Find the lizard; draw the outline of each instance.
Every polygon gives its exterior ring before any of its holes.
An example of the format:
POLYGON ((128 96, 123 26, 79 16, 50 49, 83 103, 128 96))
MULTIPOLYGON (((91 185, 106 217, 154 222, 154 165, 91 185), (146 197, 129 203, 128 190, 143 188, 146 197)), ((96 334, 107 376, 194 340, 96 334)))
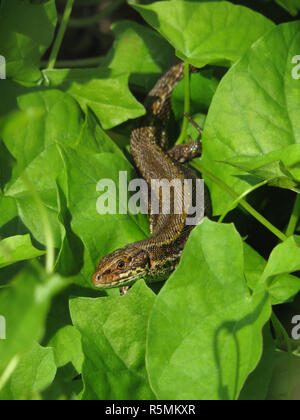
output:
MULTIPOLYGON (((92 283, 98 288, 127 287, 142 277, 147 282, 166 280, 178 265, 185 245, 193 226, 186 223, 187 217, 186 209, 176 214, 175 210, 169 214, 162 214, 161 209, 162 194, 160 190, 153 191, 160 203, 159 214, 153 214, 150 206, 150 228, 151 236, 147 239, 132 243, 101 258, 92 278, 92 283)), ((197 178, 193 171, 183 164, 201 155, 202 151, 201 141, 194 141, 174 146, 170 151, 166 152, 167 142, 166 125, 171 112, 171 98, 172 92, 177 83, 184 77, 184 62, 175 65, 158 81, 145 99, 146 116, 142 118, 136 128, 132 131, 130 139, 130 151, 137 169, 150 188, 152 179, 166 179, 170 181, 178 178, 183 185, 185 179, 193 180, 189 191, 185 191, 192 200, 195 193, 193 181, 197 178)), ((201 203, 203 207, 207 206, 206 199, 201 203)), ((190 66, 191 73, 198 70, 190 66)))

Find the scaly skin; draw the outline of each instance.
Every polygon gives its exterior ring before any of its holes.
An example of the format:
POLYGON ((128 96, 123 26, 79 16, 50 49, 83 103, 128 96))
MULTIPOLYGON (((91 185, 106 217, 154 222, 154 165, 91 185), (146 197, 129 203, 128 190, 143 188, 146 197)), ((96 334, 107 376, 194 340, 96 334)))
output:
MULTIPOLYGON (((148 282, 167 279, 171 272, 175 269, 179 262, 184 246, 193 227, 186 224, 187 215, 184 211, 175 215, 174 207, 170 214, 162 214, 160 206, 160 213, 153 215, 150 207, 151 237, 141 241, 130 244, 102 258, 99 263, 92 279, 94 285, 99 288, 123 287, 131 284, 140 278, 144 278, 148 282)), ((176 178, 183 184, 185 179, 196 179, 195 174, 181 163, 189 160, 201 154, 201 144, 197 142, 176 146, 168 153, 164 151, 167 140, 165 127, 170 113, 170 100, 172 91, 175 86, 182 78, 184 74, 184 67, 183 63, 174 66, 159 80, 148 96, 145 103, 147 114, 141 121, 138 127, 132 132, 130 141, 131 153, 137 168, 150 187, 151 180, 155 179, 171 181, 176 178)), ((189 191, 185 190, 192 201, 194 195, 195 185, 191 185, 189 191)), ((161 206, 163 199, 162 194, 156 191, 150 191, 155 193, 161 206)), ((176 195, 173 202, 176 203, 176 195)))

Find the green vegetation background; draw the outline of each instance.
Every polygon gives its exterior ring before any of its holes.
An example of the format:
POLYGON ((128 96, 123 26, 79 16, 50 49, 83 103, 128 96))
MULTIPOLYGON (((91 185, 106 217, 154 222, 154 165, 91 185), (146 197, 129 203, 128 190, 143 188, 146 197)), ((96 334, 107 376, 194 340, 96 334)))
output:
MULTIPOLYGON (((6 340, 0 340, 0 399, 256 399, 300 399, 300 344, 291 338, 293 316, 300 315, 300 199, 300 79, 300 41, 299 0, 197 1, 53 0, 0 0, 0 54, 6 58, 6 80, 0 80, 0 314, 6 321, 6 340), (212 220, 205 219, 191 234, 178 269, 164 285, 146 285, 142 279, 124 297, 116 290, 96 291, 90 283, 91 275, 100 257, 120 247, 149 235, 148 218, 140 215, 99 215, 96 210, 97 181, 110 177, 118 186, 119 170, 127 171, 129 180, 137 176, 128 151, 129 137, 136 118, 144 115, 143 99, 159 77, 173 64, 176 56, 201 70, 190 79, 190 113, 203 129, 203 158, 193 160, 192 166, 203 175, 211 195, 214 214, 212 220)), ((188 103, 184 80, 173 91, 172 104, 174 113, 169 130, 170 144, 175 143, 181 132, 183 109, 188 103)), ((197 138, 198 133, 189 125, 180 135, 197 138)))

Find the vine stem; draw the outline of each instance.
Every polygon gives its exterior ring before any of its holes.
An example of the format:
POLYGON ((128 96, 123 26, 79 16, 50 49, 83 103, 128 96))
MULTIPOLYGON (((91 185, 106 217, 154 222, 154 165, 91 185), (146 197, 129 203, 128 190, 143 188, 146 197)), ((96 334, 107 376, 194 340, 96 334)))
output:
MULTIPOLYGON (((56 61, 55 67, 58 68, 83 68, 98 67, 101 63, 104 57, 102 56, 97 56, 99 57, 94 57, 78 59, 70 60, 60 60, 56 61)), ((42 61, 41 66, 43 68, 47 67, 47 62, 42 61)))
POLYGON ((300 194, 297 194, 297 195, 291 216, 286 232, 286 236, 289 237, 293 235, 296 229, 300 214, 300 194))
POLYGON ((229 208, 223 214, 220 218, 219 217, 218 223, 222 223, 225 218, 230 211, 237 205, 238 205, 240 201, 254 191, 260 188, 268 183, 268 180, 266 180, 250 188, 243 193, 237 198, 233 201, 229 208))
MULTIPOLYGON (((189 63, 185 63, 184 68, 184 81, 185 85, 184 96, 184 113, 186 114, 190 114, 190 74, 189 69, 190 71, 190 67, 189 63)), ((187 137, 187 130, 189 121, 184 116, 181 132, 179 137, 176 143, 178 145, 184 143, 187 137)))
POLYGON ((17 366, 20 360, 20 357, 17 355, 9 362, 4 372, 0 378, 0 393, 4 387, 13 373, 17 366))
POLYGON ((250 214, 263 225, 282 241, 285 241, 288 237, 273 225, 258 212, 245 200, 240 198, 239 195, 226 184, 221 180, 214 175, 204 167, 203 167, 201 163, 197 162, 191 162, 191 165, 214 182, 216 184, 223 190, 236 199, 239 199, 239 204, 250 214))
POLYGON ((67 3, 65 9, 59 29, 51 52, 48 64, 47 69, 52 69, 56 66, 55 65, 60 48, 66 31, 73 6, 75 0, 67 0, 67 3))

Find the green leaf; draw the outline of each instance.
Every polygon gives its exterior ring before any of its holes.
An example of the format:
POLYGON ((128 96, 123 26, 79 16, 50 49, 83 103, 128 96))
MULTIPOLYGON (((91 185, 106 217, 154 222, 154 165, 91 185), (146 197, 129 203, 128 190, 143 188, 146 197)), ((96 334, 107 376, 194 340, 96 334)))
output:
MULTIPOLYGON (((61 394, 55 398, 66 399, 66 394, 72 397, 78 394, 82 390, 83 386, 81 379, 79 376, 82 371, 82 367, 84 359, 84 355, 81 342, 81 335, 77 329, 70 325, 66 325, 58 330, 46 346, 52 347, 54 353, 55 363, 58 369, 55 380, 47 393, 46 398, 51 398, 52 393, 57 393, 61 394)), ((56 301, 52 307, 51 310, 52 314, 58 306, 56 301)), ((68 299, 65 299, 68 301, 70 294, 68 294, 68 299)), ((62 308, 67 311, 66 307, 62 308)), ((48 318, 48 326, 49 324, 49 316, 48 318)))
MULTIPOLYGON (((121 153, 113 143, 104 133, 97 124, 96 120, 89 111, 85 119, 76 101, 67 94, 57 91, 50 91, 34 93, 19 98, 20 107, 25 114, 31 109, 37 109, 46 111, 37 118, 27 119, 25 123, 18 126, 18 130, 6 129, 4 133, 4 141, 7 148, 17 162, 13 169, 10 181, 6 184, 4 192, 6 200, 10 199, 10 206, 14 202, 20 216, 22 220, 39 242, 45 244, 45 234, 40 220, 38 207, 33 199, 32 184, 46 207, 49 220, 51 225, 56 247, 60 247, 62 239, 62 226, 58 219, 59 207, 63 198, 58 196, 57 183, 57 177, 63 173, 64 165, 58 145, 63 145, 67 147, 80 149, 79 155, 85 153, 95 154, 99 151, 121 153), (25 152, 23 152, 23 145, 26 144, 25 152)), ((63 212, 62 217, 67 217, 65 208, 63 212)), ((0 206, 2 200, 0 194, 0 206)))
POLYGON ((130 73, 130 82, 148 93, 163 72, 171 67, 174 54, 173 48, 158 33, 151 29, 132 21, 125 20, 112 24, 112 30, 116 39, 111 49, 101 64, 117 71, 121 70, 130 73))
POLYGON ((26 87, 10 79, 1 80, 0 87, 0 93, 1 97, 0 106, 0 115, 6 115, 11 112, 15 111, 18 108, 17 103, 17 97, 24 94, 29 93, 32 88, 26 87))
POLYGON ((32 246, 30 235, 17 235, 19 236, 10 237, 0 241, 0 268, 2 268, 20 261, 28 260, 33 259, 45 254, 45 252, 36 249, 32 246))
POLYGON ((18 362, 23 354, 28 351, 41 336, 44 328, 44 324, 51 300, 56 293, 63 288, 66 282, 61 279, 57 274, 50 277, 46 277, 42 270, 38 271, 29 266, 26 269, 20 272, 10 286, 0 291, 0 304, 1 316, 3 316, 6 322, 6 340, 0 340, 0 390, 5 385, 5 381, 7 370, 14 361, 18 362))
POLYGON ((52 41, 57 20, 55 0, 49 0, 40 4, 35 5, 28 2, 28 0, 23 1, 15 0, 4 0, 1 2, 0 15, 0 54, 4 56, 6 60, 7 77, 28 82, 35 82, 41 77, 40 66, 40 60, 43 55, 50 45, 52 41))
POLYGON ((278 4, 286 10, 293 16, 297 16, 297 13, 298 15, 300 9, 300 5, 299 0, 275 0, 278 4))
POLYGON ((80 396, 82 392, 83 388, 82 380, 79 377, 71 381, 65 382, 63 375, 59 370, 58 373, 53 383, 43 392, 41 396, 43 401, 76 401, 80 400, 80 396))
MULTIPOLYGON (((203 159, 202 164, 236 191, 239 195, 249 188, 248 180, 240 177, 240 171, 217 161, 231 159, 242 155, 250 159, 260 157, 276 151, 282 154, 284 148, 299 142, 300 130, 300 124, 299 115, 300 109, 298 81, 292 78, 292 57, 298 53, 298 47, 300 40, 300 22, 294 22, 278 26, 253 45, 241 60, 232 67, 221 82, 211 105, 206 122, 203 138, 203 159)), ((227 210, 233 201, 227 193, 211 182, 207 180, 211 195, 215 214, 220 214, 227 210)), ((290 155, 289 161, 293 161, 292 150, 288 150, 290 155)))
POLYGON ((244 256, 245 264, 244 269, 245 275, 247 282, 248 287, 253 291, 260 285, 262 275, 264 270, 267 263, 265 259, 249 245, 244 241, 244 256))
POLYGON ((4 225, 17 216, 17 210, 15 202, 12 198, 8 197, 4 197, 0 190, 0 227, 4 226, 4 225))
POLYGON ((147 368, 152 388, 159 399, 236 399, 246 379, 256 366, 262 353, 262 329, 270 315, 270 306, 265 289, 259 288, 251 296, 245 282, 243 250, 242 239, 232 225, 221 225, 206 219, 194 229, 185 247, 180 265, 160 292, 154 304, 149 323, 147 345, 147 368))
POLYGON ((278 305, 290 301, 300 290, 300 278, 294 275, 282 274, 284 275, 279 275, 274 278, 271 283, 268 287, 268 290, 270 294, 271 300, 273 305, 278 305))
POLYGON ((214 2, 204 3, 175 0, 177 1, 162 1, 147 5, 132 5, 143 17, 147 22, 163 35, 176 50, 178 57, 199 68, 209 64, 231 64, 243 55, 251 45, 255 41, 273 28, 274 24, 262 15, 242 6, 236 6, 227 2, 214 2))
MULTIPOLYGON (((28 124, 32 124, 41 118, 42 118, 45 110, 40 107, 32 107, 28 104, 27 108, 21 111, 16 111, 4 116, 0 117, 0 133, 3 138, 17 135, 21 130, 21 132, 25 130, 28 124)), ((8 150, 4 151, 8 161, 6 166, 13 166, 14 161, 12 156, 8 154, 8 150)))
POLYGON ((58 331, 48 344, 48 346, 53 348, 54 355, 55 361, 57 367, 62 367, 68 364, 68 363, 72 363, 77 372, 77 375, 81 373, 81 370, 84 359, 84 355, 82 351, 81 336, 79 332, 75 327, 71 326, 65 326, 58 331))
POLYGON ((258 365, 248 378, 244 386, 240 395, 239 400, 250 401, 265 400, 268 392, 274 369, 275 363, 275 346, 273 338, 271 334, 270 328, 269 324, 264 327, 263 334, 264 339, 263 348, 263 354, 261 359, 258 365))
POLYGON ((50 385, 54 379, 56 374, 56 366, 54 360, 53 350, 49 348, 42 348, 39 344, 35 343, 31 349, 22 355, 18 364, 11 377, 2 391, 0 391, 0 400, 26 400, 35 399, 41 391, 42 391, 50 385))
POLYGON ((82 69, 44 70, 43 73, 50 81, 51 87, 58 88, 64 90, 76 99, 86 112, 88 106, 93 111, 100 121, 104 129, 109 129, 128 120, 137 118, 145 114, 144 107, 133 97, 128 88, 128 82, 129 74, 123 72, 102 68, 95 69, 82 69))
POLYGON ((267 265, 267 261, 251 247, 248 244, 244 243, 245 272, 247 283, 251 290, 254 290, 261 285, 265 285, 270 295, 271 301, 273 305, 284 303, 294 297, 300 286, 300 282, 298 277, 288 274, 279 273, 272 277, 272 281, 265 284, 265 279, 263 275, 267 265))
POLYGON ((110 400, 119 399, 153 399, 153 394, 149 385, 145 365, 146 332, 149 313, 154 301, 154 294, 141 280, 124 296, 102 298, 96 299, 79 298, 70 300, 70 309, 73 322, 80 332, 82 336, 85 359, 83 366, 83 374, 85 389, 83 396, 83 400, 98 399, 106 399, 110 400))
MULTIPOLYGON (((99 298, 99 291, 89 288, 85 283, 85 287, 83 287, 72 277, 68 279, 69 285, 53 299, 51 307, 47 317, 46 325, 47 327, 43 341, 43 345, 49 347, 52 339, 54 339, 59 332, 59 337, 58 341, 59 345, 64 339, 68 340, 68 337, 72 334, 68 330, 65 334, 64 328, 72 326, 72 322, 69 309, 69 300, 71 296, 73 298, 78 297, 82 297, 99 298)), ((68 350, 62 354, 62 359, 56 354, 56 359, 59 365, 68 357, 74 361, 72 361, 66 365, 59 366, 59 370, 62 374, 59 379, 66 379, 63 375, 67 375, 67 381, 70 381, 70 376, 73 380, 75 369, 79 368, 79 364, 78 361, 80 358, 81 347, 76 346, 76 350, 74 347, 74 353, 68 350), (74 357, 76 353, 78 356, 74 357)), ((77 333, 73 333, 74 337, 77 333)), ((78 338, 74 340, 77 342, 78 338)))
POLYGON ((289 189, 296 192, 300 192, 300 144, 294 144, 285 148, 262 156, 252 157, 237 156, 224 162, 244 172, 250 173, 254 176, 253 178, 240 175, 240 179, 245 179, 250 184, 263 180, 267 180, 269 186, 289 189))
POLYGON ((267 398, 269 400, 300 400, 300 357, 292 355, 291 356, 287 353, 278 351, 276 354, 276 365, 271 384, 269 390, 267 398))
POLYGON ((300 236, 294 236, 289 238, 284 242, 275 247, 270 256, 266 267, 263 274, 263 281, 267 284, 269 292, 272 298, 273 303, 281 303, 296 295, 300 290, 300 277, 286 276, 286 274, 292 273, 300 270, 300 236))
POLYGON ((26 95, 19 98, 19 106, 25 111, 31 108, 44 109, 45 113, 38 119, 34 119, 26 125, 20 127, 19 131, 4 133, 4 141, 7 148, 17 161, 10 181, 6 186, 4 193, 15 200, 22 220, 40 243, 45 243, 44 233, 35 201, 33 199, 31 182, 47 209, 47 213, 51 224, 56 246, 60 246, 60 230, 57 218, 57 201, 56 178, 62 172, 63 164, 56 146, 56 142, 67 143, 72 147, 80 137, 83 122, 80 108, 70 96, 58 91, 48 91, 26 95), (25 143, 27 148, 22 151, 25 143))

